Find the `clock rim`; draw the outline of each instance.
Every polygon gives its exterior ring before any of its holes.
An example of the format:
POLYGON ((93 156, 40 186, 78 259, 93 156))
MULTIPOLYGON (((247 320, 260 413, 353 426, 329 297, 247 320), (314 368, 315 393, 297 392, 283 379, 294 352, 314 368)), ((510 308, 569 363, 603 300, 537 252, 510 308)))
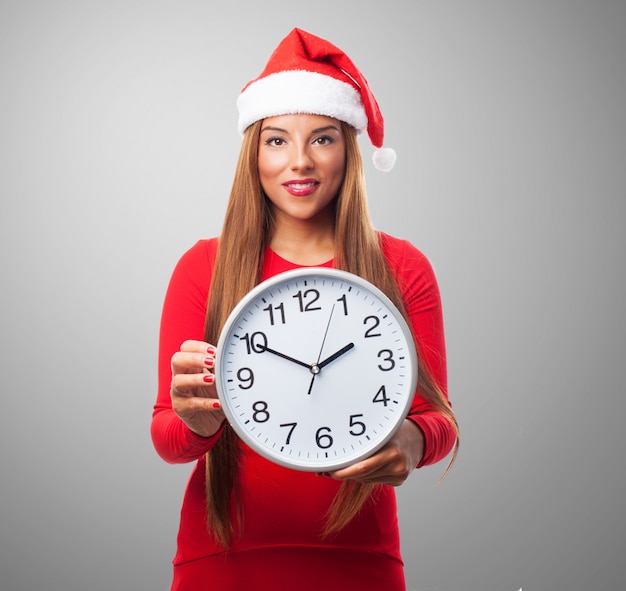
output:
POLYGON ((336 268, 311 266, 292 269, 279 273, 259 283, 243 296, 226 319, 219 337, 215 359, 215 384, 222 409, 230 426, 245 445, 269 461, 290 469, 307 472, 333 471, 352 465, 372 455, 382 448, 393 436, 407 417, 414 398, 417 385, 419 368, 413 335, 406 320, 398 308, 382 290, 369 281, 356 274, 336 268), (244 429, 232 411, 223 387, 221 376, 222 353, 226 339, 232 327, 248 305, 263 293, 277 284, 308 276, 323 276, 347 281, 353 283, 370 292, 381 300, 393 314, 400 327, 409 347, 408 368, 411 373, 410 382, 410 391, 414 393, 408 396, 399 414, 400 418, 384 437, 371 447, 338 461, 321 461, 312 466, 310 462, 304 463, 275 452, 261 444, 244 429))

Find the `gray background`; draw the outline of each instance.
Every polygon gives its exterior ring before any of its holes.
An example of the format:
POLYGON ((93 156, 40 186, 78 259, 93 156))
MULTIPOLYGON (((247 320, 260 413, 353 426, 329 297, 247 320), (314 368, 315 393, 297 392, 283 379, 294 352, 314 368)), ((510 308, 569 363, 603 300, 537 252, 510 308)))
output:
POLYGON ((372 147, 364 140, 372 214, 378 228, 410 240, 430 257, 437 272, 444 301, 452 399, 463 430, 461 454, 447 481, 435 488, 443 465, 420 470, 398 491, 409 589, 423 591, 616 590, 625 588, 626 479, 622 427, 625 416, 625 337, 626 3, 622 1, 308 1, 222 2, 134 0, 104 2, 4 0, 0 4, 1 387, 0 404, 0 588, 4 591, 164 590, 168 587, 181 499, 190 466, 168 466, 155 455, 148 435, 156 387, 156 351, 161 300, 176 259, 197 239, 218 234, 240 140, 235 128, 235 99, 243 84, 258 74, 277 43, 295 25, 327 38, 343 48, 366 74, 385 114, 387 141, 400 155, 393 173, 379 173, 368 163, 372 147))

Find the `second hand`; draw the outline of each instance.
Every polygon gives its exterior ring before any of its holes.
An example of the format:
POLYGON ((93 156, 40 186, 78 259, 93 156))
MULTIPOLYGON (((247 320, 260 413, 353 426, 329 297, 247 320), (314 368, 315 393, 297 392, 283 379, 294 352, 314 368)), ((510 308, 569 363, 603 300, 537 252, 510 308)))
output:
POLYGON ((316 377, 320 371, 319 364, 322 354, 324 346, 328 333, 334 311, 335 307, 335 304, 333 304, 327 325, 325 331, 322 343, 320 349, 318 357, 317 362, 311 366, 311 371, 313 374, 307 394, 310 395, 312 390, 313 385, 316 377))

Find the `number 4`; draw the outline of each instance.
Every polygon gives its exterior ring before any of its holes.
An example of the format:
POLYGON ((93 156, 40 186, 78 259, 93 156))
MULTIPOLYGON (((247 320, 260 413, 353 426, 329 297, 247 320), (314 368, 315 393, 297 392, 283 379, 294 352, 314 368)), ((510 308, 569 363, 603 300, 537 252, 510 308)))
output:
POLYGON ((384 385, 383 384, 377 392, 372 401, 374 403, 383 403, 385 407, 386 407, 389 401, 389 399, 386 394, 386 390, 384 385))

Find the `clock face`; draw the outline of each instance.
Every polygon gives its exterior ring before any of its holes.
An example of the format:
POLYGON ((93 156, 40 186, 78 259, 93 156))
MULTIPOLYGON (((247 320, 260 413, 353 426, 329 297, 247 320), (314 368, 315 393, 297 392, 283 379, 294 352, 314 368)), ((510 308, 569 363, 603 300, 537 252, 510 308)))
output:
POLYGON ((389 440, 407 414, 413 398, 417 381, 417 359, 411 334, 400 312, 379 289, 356 275, 329 268, 302 268, 278 275, 258 285, 241 300, 228 318, 218 342, 215 369, 217 390, 226 417, 241 439, 260 454, 281 465, 305 471, 327 471, 344 467, 372 454, 389 440))

